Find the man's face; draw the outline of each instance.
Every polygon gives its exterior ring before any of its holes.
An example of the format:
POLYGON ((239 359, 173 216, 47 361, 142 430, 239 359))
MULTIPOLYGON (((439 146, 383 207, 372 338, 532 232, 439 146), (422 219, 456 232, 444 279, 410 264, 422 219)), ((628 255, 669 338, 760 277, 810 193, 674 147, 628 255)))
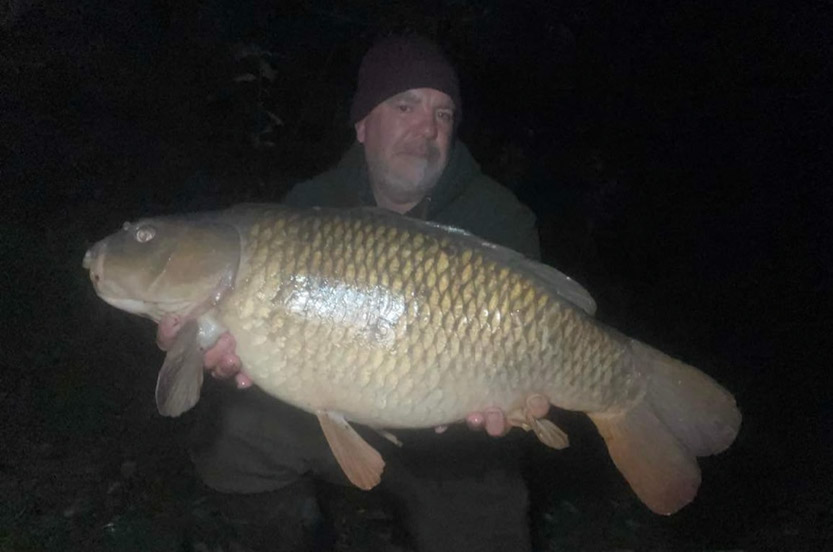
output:
POLYGON ((407 90, 388 99, 377 106, 362 120, 355 124, 357 138, 364 146, 372 186, 378 202, 381 195, 390 201, 402 204, 417 203, 435 186, 447 164, 453 136, 455 105, 448 94, 429 88, 407 90))

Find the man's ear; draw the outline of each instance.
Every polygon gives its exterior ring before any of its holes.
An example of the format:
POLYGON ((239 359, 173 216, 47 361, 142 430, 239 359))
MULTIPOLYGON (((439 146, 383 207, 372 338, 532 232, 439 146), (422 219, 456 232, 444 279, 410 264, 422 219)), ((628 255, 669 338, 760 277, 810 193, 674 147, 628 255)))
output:
POLYGON ((354 125, 357 141, 363 144, 365 140, 365 130, 366 126, 365 123, 365 119, 359 121, 354 125))

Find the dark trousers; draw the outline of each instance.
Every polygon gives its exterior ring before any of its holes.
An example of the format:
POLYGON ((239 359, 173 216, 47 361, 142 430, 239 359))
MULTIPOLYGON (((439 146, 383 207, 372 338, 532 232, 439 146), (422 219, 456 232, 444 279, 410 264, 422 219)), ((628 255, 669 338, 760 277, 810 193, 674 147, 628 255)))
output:
MULTIPOLYGON (((441 435, 429 429, 395 432, 405 446, 397 447, 369 428, 356 427, 387 461, 381 484, 374 492, 384 493, 398 505, 406 528, 419 552, 440 552, 444 551, 523 552, 530 549, 528 518, 528 492, 520 470, 520 456, 523 434, 517 430, 498 440, 457 424, 441 435)), ((258 389, 239 391, 216 381, 208 385, 201 403, 191 453, 197 472, 207 486, 217 491, 234 494, 238 500, 270 497, 270 501, 296 500, 302 513, 309 495, 298 490, 313 487, 299 482, 310 475, 332 483, 349 485, 333 456, 314 416, 275 400, 258 389), (277 498, 283 490, 293 496, 277 498)))

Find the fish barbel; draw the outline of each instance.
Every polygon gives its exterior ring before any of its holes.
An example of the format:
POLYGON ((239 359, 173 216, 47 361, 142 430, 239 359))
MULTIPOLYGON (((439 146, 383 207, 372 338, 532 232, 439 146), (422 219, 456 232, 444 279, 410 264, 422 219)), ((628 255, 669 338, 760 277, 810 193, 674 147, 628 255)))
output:
POLYGON ((83 259, 99 297, 117 308, 158 321, 170 314, 187 321, 167 354, 158 379, 156 397, 160 414, 177 416, 197 403, 202 381, 202 351, 227 329, 235 338, 245 373, 267 393, 316 415, 332 451, 348 478, 363 489, 378 484, 385 461, 350 425, 350 421, 381 429, 432 427, 460 421, 470 413, 498 406, 512 424, 534 432, 546 444, 557 449, 567 445, 567 436, 547 418, 535 419, 525 403, 530 396, 543 395, 556 407, 587 413, 603 437, 614 462, 643 503, 657 513, 672 514, 694 498, 701 479, 696 457, 718 453, 733 443, 742 419, 731 394, 704 373, 594 320, 595 302, 581 286, 558 271, 459 230, 375 209, 294 209, 277 205, 242 205, 223 211, 139 220, 93 246, 83 259))

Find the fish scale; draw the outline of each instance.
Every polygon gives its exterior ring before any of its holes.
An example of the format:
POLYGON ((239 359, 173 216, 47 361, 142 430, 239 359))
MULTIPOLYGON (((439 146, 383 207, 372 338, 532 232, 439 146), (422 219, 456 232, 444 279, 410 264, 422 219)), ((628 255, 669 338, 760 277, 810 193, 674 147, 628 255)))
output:
POLYGON ((542 341, 541 319, 568 327, 582 326, 584 316, 522 273, 501 265, 482 252, 468 250, 451 241, 455 236, 422 234, 391 224, 379 224, 379 218, 368 212, 359 216, 314 211, 254 225, 250 231, 244 256, 252 259, 242 280, 220 309, 221 316, 238 340, 248 340, 241 358, 263 388, 285 400, 308 409, 336 408, 353 420, 384 427, 430 426, 465 417, 465 413, 491 405, 509 409, 529 393, 545 393, 557 405, 561 394, 570 394, 565 406, 587 410, 607 408, 616 397, 598 389, 625 350, 624 340, 601 340, 609 353, 594 355, 594 371, 585 368, 593 352, 581 340, 542 341), (270 384, 290 379, 304 380, 305 396, 289 396, 283 386, 270 384), (409 404, 378 399, 380 391, 402 399, 406 388, 409 404), (413 270, 392 276, 388 268, 412 264, 413 270), (301 342, 270 350, 270 344, 295 340, 301 342), (368 368, 379 376, 368 381, 359 374, 368 368))

